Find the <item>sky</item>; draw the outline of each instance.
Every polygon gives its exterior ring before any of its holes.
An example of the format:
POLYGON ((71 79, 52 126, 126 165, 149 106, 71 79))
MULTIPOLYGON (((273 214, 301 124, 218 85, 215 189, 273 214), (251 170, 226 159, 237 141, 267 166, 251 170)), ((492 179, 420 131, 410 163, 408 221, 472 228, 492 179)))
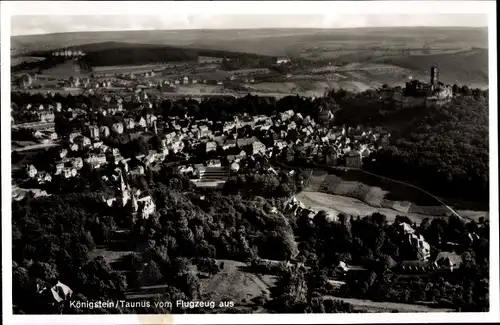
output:
POLYGON ((148 15, 28 15, 11 17, 11 36, 73 32, 99 31, 142 30, 206 29, 236 29, 265 28, 348 28, 373 27, 424 26, 479 27, 486 27, 488 23, 487 15, 481 14, 387 14, 327 14, 323 15, 313 14, 263 14, 259 15, 251 14, 245 15, 239 14, 227 15, 174 13, 176 14, 148 15))

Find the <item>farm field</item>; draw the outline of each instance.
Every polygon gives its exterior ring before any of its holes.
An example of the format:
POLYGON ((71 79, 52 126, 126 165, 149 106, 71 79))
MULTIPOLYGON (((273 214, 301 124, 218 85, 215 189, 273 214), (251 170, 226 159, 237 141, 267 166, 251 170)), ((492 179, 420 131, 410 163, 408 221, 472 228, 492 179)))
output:
POLYGON ((98 75, 101 74, 130 73, 144 73, 154 71, 158 71, 167 68, 167 65, 163 64, 148 64, 146 65, 136 65, 114 66, 99 66, 93 67, 93 72, 98 75))
MULTIPOLYGON (((451 211, 437 200, 415 188, 402 184, 354 170, 332 173, 319 169, 314 169, 311 174, 306 189, 296 197, 306 205, 316 209, 323 209, 336 214, 341 212, 349 214, 368 215, 376 212, 385 213, 390 221, 398 215, 406 215, 418 222, 425 218, 445 217, 451 215, 451 211)), ((453 206, 462 217, 476 220, 481 217, 489 217, 489 211, 475 211, 468 209, 463 209, 459 206, 453 206)))
MULTIPOLYGON (((110 53, 116 49, 151 52, 164 49, 161 55, 172 55, 172 52, 195 51, 231 51, 231 53, 252 53, 257 55, 301 57, 311 61, 340 66, 351 69, 344 83, 340 83, 332 74, 326 78, 337 82, 333 87, 360 91, 369 87, 377 87, 385 83, 389 85, 401 85, 410 75, 416 79, 427 79, 429 66, 436 65, 440 67, 442 81, 451 84, 456 83, 483 88, 488 85, 488 69, 487 30, 482 28, 399 28, 397 32, 390 28, 361 28, 357 29, 327 29, 323 30, 309 29, 241 30, 179 31, 131 31, 92 33, 70 33, 12 37, 12 47, 22 52, 39 51, 45 48, 68 46, 79 46, 94 55, 96 66, 102 53, 110 53)), ((127 71, 115 64, 111 55, 103 65, 109 65, 108 71, 127 71)), ((318 86, 305 91, 322 91, 322 87, 318 86)), ((157 65, 157 61, 149 63, 143 62, 148 66, 157 65)), ((136 65, 132 70, 141 66, 136 65)))
POLYGON ((308 192, 304 191, 296 195, 297 200, 303 203, 305 207, 315 211, 324 210, 328 213, 334 215, 343 214, 363 217, 377 212, 383 214, 387 217, 388 222, 393 222, 398 215, 406 215, 411 219, 417 223, 419 223, 426 218, 434 218, 440 216, 433 216, 410 213, 404 213, 388 208, 379 208, 373 207, 357 199, 344 196, 327 194, 319 192, 308 192))
POLYGON ((27 63, 38 62, 45 60, 45 58, 43 57, 31 57, 28 56, 24 57, 17 57, 11 58, 11 67, 19 65, 23 63, 27 63))

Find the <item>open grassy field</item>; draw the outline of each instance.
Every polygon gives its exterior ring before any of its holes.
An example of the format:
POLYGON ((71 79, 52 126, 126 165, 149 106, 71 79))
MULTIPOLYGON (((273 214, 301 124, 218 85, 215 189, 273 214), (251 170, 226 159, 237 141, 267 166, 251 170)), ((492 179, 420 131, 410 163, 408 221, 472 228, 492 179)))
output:
MULTIPOLYGON (((452 214, 450 210, 436 199, 417 189, 403 184, 374 176, 357 170, 339 171, 329 171, 316 169, 311 173, 306 189, 296 197, 306 206, 318 210, 322 209, 336 214, 343 213, 363 216, 378 212, 386 215, 390 221, 398 215, 406 215, 418 222, 425 218, 445 217, 452 214)), ((462 209, 458 206, 451 206, 463 217, 477 220, 480 217, 489 217, 489 211, 475 211, 462 209)))
POLYGON ((17 57, 11 58, 11 66, 16 66, 23 63, 39 62, 45 60, 45 58, 41 57, 35 57, 25 56, 27 57, 22 56, 21 57, 17 57))
POLYGON ((93 67, 93 72, 96 74, 106 74, 125 73, 123 74, 130 73, 143 73, 160 70, 166 68, 166 65, 160 64, 144 64, 146 65, 124 66, 101 66, 93 67))
MULTIPOLYGON (((246 270, 246 264, 241 262, 230 260, 217 260, 218 264, 223 262, 224 266, 220 272, 215 275, 206 277, 200 276, 201 293, 204 301, 213 301, 217 303, 221 301, 232 301, 235 307, 230 309, 241 311, 246 310, 250 310, 254 312, 263 312, 262 303, 256 304, 254 299, 259 298, 265 301, 269 299, 270 289, 275 283, 275 276, 251 273, 246 270)), ((156 296, 161 296, 165 290, 165 285, 155 285, 153 286, 145 286, 138 290, 131 291, 127 293, 127 299, 134 300, 146 300, 151 299, 156 296)), ((218 313, 226 311, 216 307, 212 312, 218 313)), ((198 273, 197 269, 194 265, 191 272, 198 273)))
POLYGON ((274 284, 276 280, 274 276, 260 274, 256 274, 246 271, 246 263, 229 260, 217 260, 224 263, 224 268, 217 274, 206 279, 201 279, 202 288, 202 292, 208 296, 210 300, 218 301, 223 300, 228 300, 233 301, 238 308, 245 307, 250 307, 255 304, 251 300, 262 296, 266 301, 269 297, 270 289, 274 284))
POLYGON ((433 218, 442 217, 439 215, 435 216, 415 213, 401 212, 391 208, 375 207, 371 206, 364 202, 354 198, 345 196, 334 195, 318 192, 310 192, 304 191, 295 196, 299 201, 303 203, 305 207, 317 211, 323 210, 332 215, 343 214, 362 217, 376 213, 381 213, 387 217, 388 222, 393 222, 398 215, 405 215, 418 224, 425 218, 433 218))
POLYGON ((80 68, 77 62, 72 60, 70 60, 63 63, 54 66, 47 69, 44 69, 42 73, 44 77, 54 77, 52 78, 58 77, 69 78, 70 76, 85 77, 90 76, 91 72, 80 68))

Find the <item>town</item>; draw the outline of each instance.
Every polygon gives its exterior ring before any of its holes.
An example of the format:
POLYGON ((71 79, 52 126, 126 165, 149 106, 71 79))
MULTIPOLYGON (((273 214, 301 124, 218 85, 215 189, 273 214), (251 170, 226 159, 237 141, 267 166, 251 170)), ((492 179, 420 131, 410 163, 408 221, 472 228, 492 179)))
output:
MULTIPOLYGON (((334 65, 298 57, 201 50, 155 48, 149 45, 103 43, 45 49, 30 54, 33 59, 12 68, 11 101, 11 138, 14 311, 27 314, 88 313, 83 307, 100 300, 125 302, 119 306, 100 304, 97 313, 265 313, 417 312, 488 311, 489 213, 487 206, 488 178, 487 124, 488 90, 443 82, 453 72, 438 65, 428 65, 425 72, 399 78, 396 82, 355 91, 329 86, 313 91, 289 85, 334 78, 347 79, 346 75, 359 72, 354 64, 334 65), (193 307, 187 301, 212 301, 214 308, 193 307), (147 301, 182 301, 187 303, 143 303, 147 301)), ((320 48, 315 46, 299 52, 307 54, 320 48)))

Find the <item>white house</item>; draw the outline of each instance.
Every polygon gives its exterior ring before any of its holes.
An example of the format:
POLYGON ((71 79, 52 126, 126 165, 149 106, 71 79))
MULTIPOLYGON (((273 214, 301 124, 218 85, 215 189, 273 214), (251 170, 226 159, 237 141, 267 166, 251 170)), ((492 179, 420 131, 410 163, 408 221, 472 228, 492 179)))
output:
POLYGON ((109 137, 110 133, 110 131, 109 127, 105 126, 101 126, 99 129, 100 135, 105 138, 109 137))
POLYGON ((33 178, 35 177, 37 173, 37 169, 32 165, 28 165, 30 166, 27 166, 26 171, 29 178, 33 178))
POLYGON ((124 128, 123 123, 117 122, 118 123, 113 123, 112 126, 112 131, 118 134, 122 134, 124 130, 124 128))

